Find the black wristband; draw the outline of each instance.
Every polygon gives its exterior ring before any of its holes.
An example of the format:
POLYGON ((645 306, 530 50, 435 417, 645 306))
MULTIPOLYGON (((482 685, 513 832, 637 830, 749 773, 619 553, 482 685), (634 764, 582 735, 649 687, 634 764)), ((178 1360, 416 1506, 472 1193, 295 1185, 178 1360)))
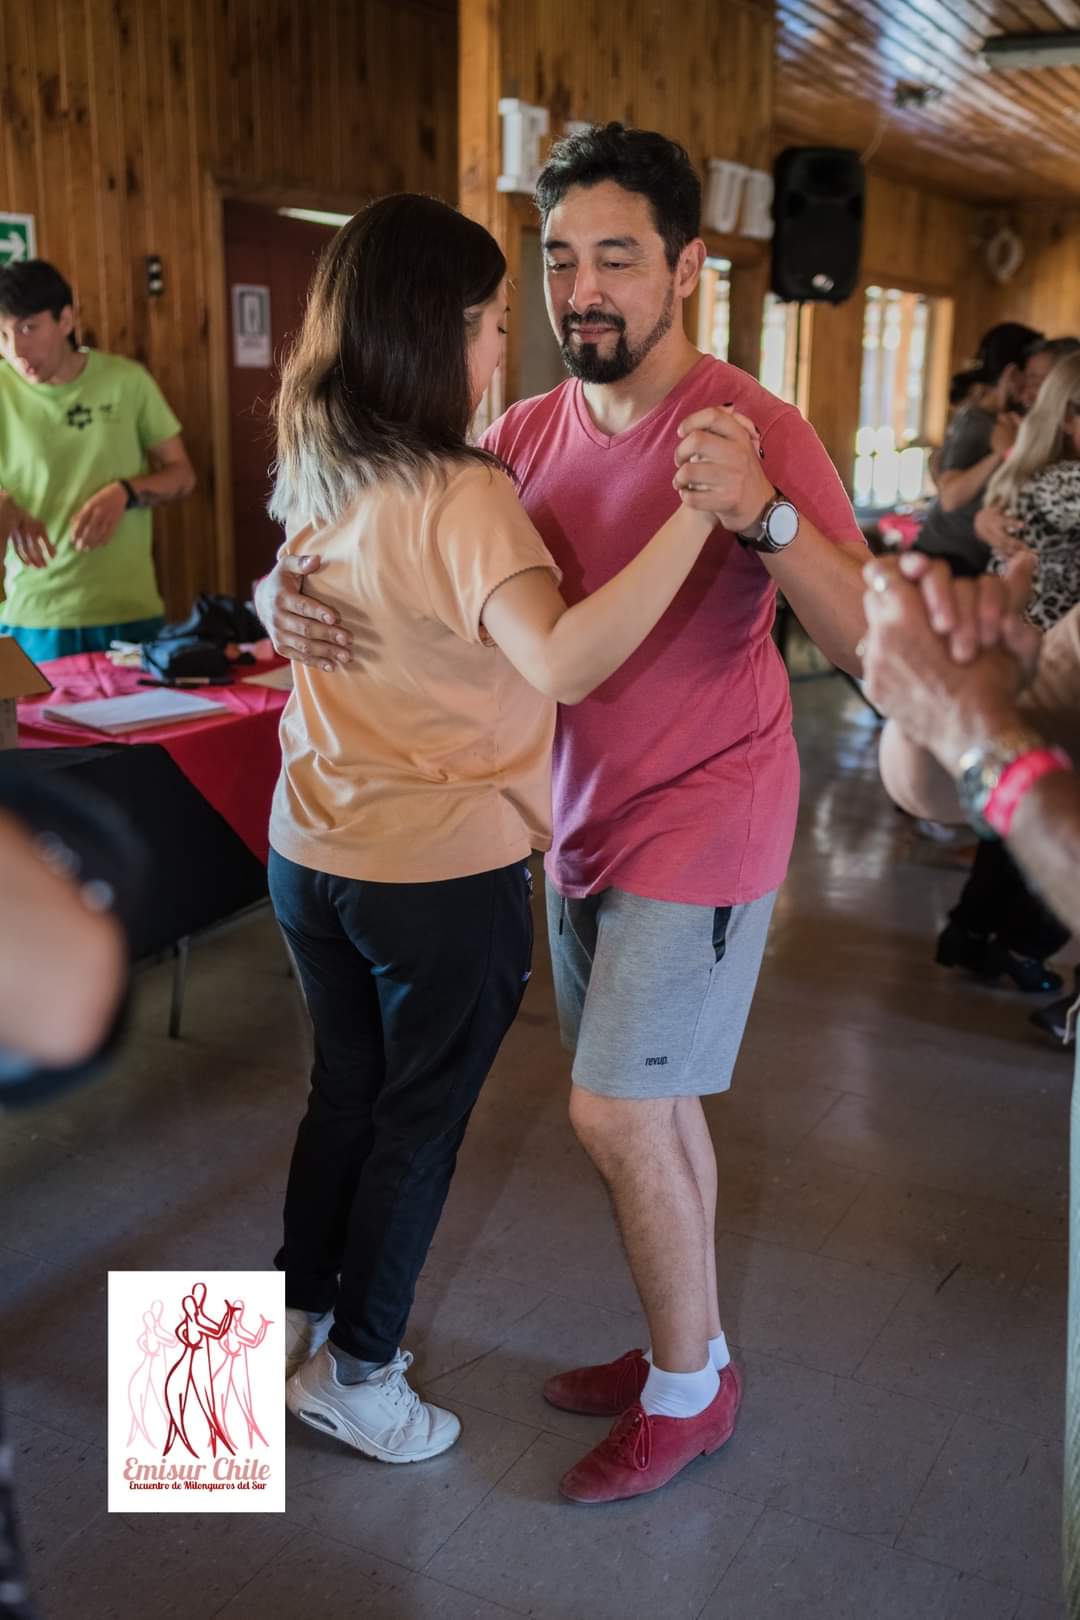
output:
POLYGON ((131 482, 126 479, 117 480, 126 493, 126 510, 130 510, 139 508, 140 504, 139 494, 131 482))

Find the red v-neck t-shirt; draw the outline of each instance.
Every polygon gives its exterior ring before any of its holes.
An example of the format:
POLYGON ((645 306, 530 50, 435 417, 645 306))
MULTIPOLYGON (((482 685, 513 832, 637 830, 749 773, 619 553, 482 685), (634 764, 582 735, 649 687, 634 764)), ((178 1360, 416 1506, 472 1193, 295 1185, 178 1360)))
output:
MULTIPOLYGON (((786 874, 798 808, 799 776, 786 671, 771 636, 777 591, 761 560, 721 527, 711 537, 687 581, 648 639, 620 669, 580 705, 559 708, 553 755, 554 838, 546 869, 559 892, 576 899, 614 887, 651 899, 718 906, 748 902, 777 888, 786 874)), ((546 395, 516 403, 488 430, 483 442, 511 467, 526 511, 563 572, 562 592, 571 603, 598 589, 633 558, 674 512, 678 500, 672 487, 677 424, 708 405, 732 404, 754 422, 760 434, 766 475, 826 536, 835 541, 863 540, 837 473, 815 433, 795 408, 769 394, 745 372, 705 355, 654 410, 624 433, 607 436, 591 420, 580 381, 568 381, 546 395)))

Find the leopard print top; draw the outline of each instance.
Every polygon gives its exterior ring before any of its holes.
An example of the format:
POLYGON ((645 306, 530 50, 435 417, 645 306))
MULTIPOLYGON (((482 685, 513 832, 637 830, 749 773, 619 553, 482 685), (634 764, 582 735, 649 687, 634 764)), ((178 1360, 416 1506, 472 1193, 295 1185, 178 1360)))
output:
MULTIPOLYGON (((1038 562, 1033 596, 1028 610, 1029 618, 1043 631, 1048 630, 1080 601, 1080 461, 1072 460, 1051 464, 1035 475, 1022 489, 1015 503, 1015 514, 1023 526, 1022 540, 1035 552, 1038 562)), ((1004 565, 996 555, 989 566, 993 572, 1001 572, 1004 565)))

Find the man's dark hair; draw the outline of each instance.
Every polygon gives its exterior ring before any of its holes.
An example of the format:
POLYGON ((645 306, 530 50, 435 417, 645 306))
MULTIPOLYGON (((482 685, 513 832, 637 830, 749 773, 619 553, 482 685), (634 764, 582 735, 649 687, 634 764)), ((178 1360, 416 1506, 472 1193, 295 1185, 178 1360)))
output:
POLYGON ((980 342, 974 368, 976 375, 973 380, 992 385, 996 384, 1010 366, 1023 364, 1032 346, 1042 340, 1044 334, 1021 323, 1005 322, 992 327, 983 336, 980 342))
POLYGON ((627 191, 643 195, 649 202, 656 227, 663 240, 668 264, 673 270, 682 251, 700 233, 701 183, 683 146, 657 132, 626 128, 614 121, 567 137, 555 145, 537 183, 534 199, 544 220, 573 186, 589 187, 611 180, 627 191))
POLYGON ((1024 362, 1041 354, 1050 354, 1055 360, 1066 357, 1080 351, 1080 338, 1072 336, 1065 336, 1057 338, 1037 340, 1024 351, 1024 362))
MULTIPOLYGON (((22 318, 48 312, 58 320, 66 307, 75 305, 71 286, 64 276, 50 263, 42 259, 32 259, 22 263, 12 264, 0 270, 0 316, 11 318, 22 318)), ((72 333, 68 338, 73 348, 78 346, 72 333)))
POLYGON ((74 304, 73 292, 69 283, 51 263, 41 259, 34 259, 0 268, 0 315, 17 318, 30 316, 47 311, 58 319, 65 308, 74 304))

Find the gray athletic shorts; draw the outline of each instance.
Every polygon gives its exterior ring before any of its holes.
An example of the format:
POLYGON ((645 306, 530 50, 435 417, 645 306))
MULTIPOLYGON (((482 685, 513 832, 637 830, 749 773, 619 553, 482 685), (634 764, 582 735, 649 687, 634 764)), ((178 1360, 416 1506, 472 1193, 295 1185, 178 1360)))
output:
POLYGON ((608 1096, 637 1099, 709 1094, 728 1090, 755 988, 776 896, 775 892, 743 905, 715 907, 650 900, 613 888, 583 899, 565 898, 548 882, 547 903, 550 946, 562 1042, 574 1054, 573 1081, 586 1090, 608 1096))

